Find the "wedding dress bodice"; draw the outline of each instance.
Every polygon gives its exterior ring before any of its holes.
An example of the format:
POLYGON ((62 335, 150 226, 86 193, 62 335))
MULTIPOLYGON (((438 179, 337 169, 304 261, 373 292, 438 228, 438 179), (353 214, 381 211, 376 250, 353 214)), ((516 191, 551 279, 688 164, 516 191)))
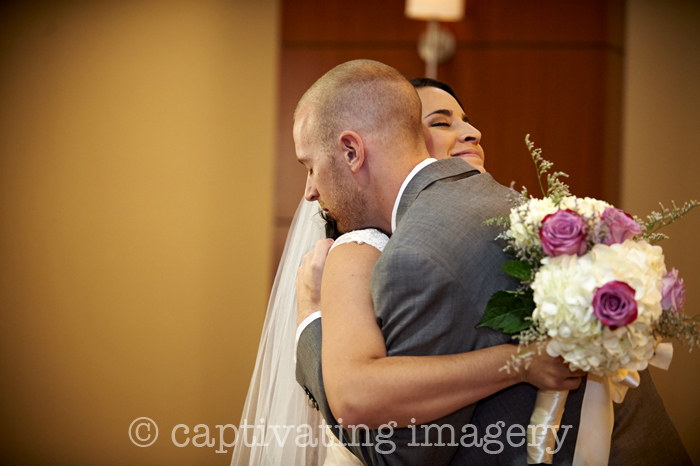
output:
POLYGON ((349 243, 368 244, 382 252, 389 239, 387 235, 376 229, 369 228, 367 229, 357 230, 346 233, 342 235, 337 239, 335 241, 330 250, 341 244, 349 243))

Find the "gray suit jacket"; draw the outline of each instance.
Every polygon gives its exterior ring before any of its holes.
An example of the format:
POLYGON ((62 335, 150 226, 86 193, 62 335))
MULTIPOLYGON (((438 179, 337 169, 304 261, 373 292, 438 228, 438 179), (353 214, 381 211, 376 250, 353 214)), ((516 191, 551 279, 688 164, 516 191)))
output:
MULTIPOLYGON (((431 164, 420 171, 408 185, 399 203, 396 230, 376 264, 372 276, 372 294, 377 320, 386 342, 388 355, 435 355, 460 353, 508 342, 509 337, 491 329, 476 329, 490 296, 499 289, 516 289, 518 282, 501 271, 502 266, 509 258, 502 250, 504 245, 494 241, 501 228, 484 226, 482 221, 510 211, 512 191, 494 181, 490 174, 480 174, 462 160, 448 159, 431 164)), ((418 426, 414 429, 396 429, 389 440, 373 432, 358 436, 358 441, 369 445, 348 446, 365 464, 396 465, 451 464, 526 464, 526 445, 514 447, 508 442, 507 431, 514 423, 527 427, 537 390, 528 384, 519 384, 433 422, 436 427, 418 426), (487 442, 467 447, 475 437, 466 437, 474 428, 480 441, 489 433, 487 442), (382 454, 391 444, 397 448, 390 454, 382 454)), ((641 387, 617 410, 611 464, 691 464, 648 375, 644 373, 641 387)), ((306 389, 329 423, 336 424, 325 399, 320 364, 320 324, 318 320, 302 333, 298 349, 297 380, 306 389)), ((584 388, 569 393, 563 424, 572 425, 555 460, 555 464, 571 464, 584 388)), ((344 431, 341 439, 348 444, 352 438, 344 431)), ((513 438, 511 443, 516 444, 523 438, 513 438)))

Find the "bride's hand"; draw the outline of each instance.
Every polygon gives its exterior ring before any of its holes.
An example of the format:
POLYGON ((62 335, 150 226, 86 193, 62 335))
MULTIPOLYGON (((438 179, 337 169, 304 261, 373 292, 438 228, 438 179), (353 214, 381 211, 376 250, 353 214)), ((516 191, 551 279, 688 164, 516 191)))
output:
POLYGON ((550 390, 572 390, 578 388, 581 382, 581 378, 585 376, 587 372, 579 370, 572 371, 567 363, 560 357, 553 358, 547 354, 546 349, 542 348, 538 355, 537 343, 533 343, 528 349, 534 353, 528 368, 522 371, 522 381, 529 383, 541 389, 550 390))
POLYGON ((308 253, 303 257, 302 264, 298 269, 296 283, 298 312, 297 325, 300 325, 308 316, 317 311, 321 311, 321 285, 323 272, 327 255, 333 243, 333 239, 324 239, 318 241, 312 251, 308 253))

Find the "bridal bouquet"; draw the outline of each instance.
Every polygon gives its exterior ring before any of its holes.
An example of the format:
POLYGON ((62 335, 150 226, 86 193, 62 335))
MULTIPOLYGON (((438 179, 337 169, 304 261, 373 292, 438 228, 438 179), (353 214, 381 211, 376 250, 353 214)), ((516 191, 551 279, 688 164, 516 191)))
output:
MULTIPOLYGON (((553 164, 541 158, 541 151, 525 138, 535 164, 544 199, 531 198, 524 189, 508 217, 489 220, 505 227, 500 236, 507 244, 506 250, 514 253, 516 259, 505 264, 504 271, 522 281, 518 291, 498 291, 490 300, 480 326, 492 328, 516 335, 522 349, 537 340, 552 357, 560 356, 573 368, 589 372, 574 464, 597 464, 596 455, 606 464, 612 430, 612 401, 621 402, 628 387, 635 387, 639 382, 637 371, 646 369, 649 364, 667 368, 672 354, 672 347, 660 339, 674 337, 689 344, 690 348, 699 343, 700 321, 683 314, 685 296, 683 282, 675 268, 667 269, 661 247, 654 244, 667 237, 658 231, 679 218, 698 205, 697 201, 688 202, 682 207, 662 208, 642 221, 603 201, 572 196, 561 178, 568 176, 562 172, 547 173, 553 164), (590 435, 607 435, 607 450, 590 435), (584 437, 589 437, 591 447, 586 447, 584 437), (546 174, 547 190, 541 183, 546 174)), ((540 390, 530 426, 559 424, 566 395, 540 390)), ((538 437, 535 429, 528 447, 528 463, 551 462, 553 457, 546 447, 554 442, 553 435, 547 434, 547 427, 538 437)), ((518 369, 521 364, 526 364, 533 353, 521 353, 509 362, 505 369, 518 369)))

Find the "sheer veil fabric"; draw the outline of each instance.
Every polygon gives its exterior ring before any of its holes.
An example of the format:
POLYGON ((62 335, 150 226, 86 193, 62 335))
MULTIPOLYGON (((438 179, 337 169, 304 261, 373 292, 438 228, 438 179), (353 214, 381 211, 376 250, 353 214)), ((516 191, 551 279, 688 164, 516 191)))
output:
POLYGON ((323 222, 318 213, 320 209, 317 202, 308 202, 302 199, 292 222, 271 293, 258 351, 255 367, 239 425, 256 426, 247 428, 247 434, 240 428, 230 465, 291 465, 298 466, 323 465, 327 453, 322 441, 321 423, 322 417, 318 411, 309 405, 309 399, 296 381, 294 359, 297 312, 295 283, 297 270, 304 255, 312 249, 316 241, 325 237, 323 222), (303 446, 311 441, 316 442, 317 447, 303 446))

